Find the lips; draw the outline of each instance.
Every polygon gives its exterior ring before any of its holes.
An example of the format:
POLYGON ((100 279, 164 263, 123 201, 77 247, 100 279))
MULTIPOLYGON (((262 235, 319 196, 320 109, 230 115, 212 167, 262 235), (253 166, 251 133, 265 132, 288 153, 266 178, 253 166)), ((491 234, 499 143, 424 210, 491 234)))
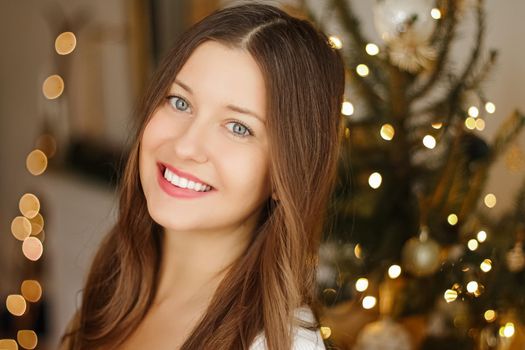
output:
POLYGON ((165 172, 163 171, 167 168, 172 172, 179 176, 195 182, 198 182, 207 185, 211 186, 211 190, 214 190, 214 187, 210 184, 203 180, 191 174, 182 171, 168 164, 160 162, 156 163, 163 174, 165 172))

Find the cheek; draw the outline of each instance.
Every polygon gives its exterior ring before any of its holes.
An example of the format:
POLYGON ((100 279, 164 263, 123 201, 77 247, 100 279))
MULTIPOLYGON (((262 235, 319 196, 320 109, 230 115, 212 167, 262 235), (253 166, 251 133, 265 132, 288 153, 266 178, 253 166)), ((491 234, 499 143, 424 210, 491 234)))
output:
POLYGON ((255 151, 252 149, 239 149, 233 146, 230 151, 221 153, 221 173, 226 180, 225 181, 232 193, 244 196, 247 194, 260 194, 267 191, 268 183, 268 162, 264 153, 260 151, 255 151))

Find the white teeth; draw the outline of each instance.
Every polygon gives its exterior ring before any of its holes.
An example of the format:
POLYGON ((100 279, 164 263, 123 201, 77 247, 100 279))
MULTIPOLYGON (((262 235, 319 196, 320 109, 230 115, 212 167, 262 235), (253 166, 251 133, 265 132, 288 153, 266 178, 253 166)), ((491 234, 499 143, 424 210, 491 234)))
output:
POLYGON ((166 168, 164 172, 164 177, 170 182, 177 187, 190 189, 196 191, 203 192, 211 190, 210 186, 195 182, 178 176, 166 168))

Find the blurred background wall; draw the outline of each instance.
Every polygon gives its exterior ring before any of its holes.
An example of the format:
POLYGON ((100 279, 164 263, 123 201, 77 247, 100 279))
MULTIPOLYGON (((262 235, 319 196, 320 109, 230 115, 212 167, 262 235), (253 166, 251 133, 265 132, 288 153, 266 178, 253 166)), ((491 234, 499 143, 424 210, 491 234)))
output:
MULTIPOLYGON (((27 261, 22 255, 19 242, 10 233, 11 220, 18 215, 18 201, 24 193, 31 192, 39 196, 45 218, 44 257, 38 262, 43 267, 32 274, 41 281, 46 308, 44 334, 40 348, 54 348, 58 338, 80 300, 80 291, 90 259, 100 240, 114 222, 117 204, 114 188, 109 180, 116 175, 102 165, 101 172, 89 172, 103 159, 111 159, 124 151, 137 100, 158 60, 181 31, 216 8, 231 1, 116 0, 112 1, 92 0, 63 1, 45 0, 2 0, 0 5, 0 162, 2 169, 0 176, 0 294, 2 313, 6 315, 4 301, 7 294, 18 293, 27 261), (57 136, 57 163, 40 176, 29 175, 25 165, 26 156, 35 148, 39 135, 51 128, 57 136), (59 100, 46 100, 42 94, 42 84, 46 77, 58 72, 64 77, 66 95, 59 100), (54 50, 55 36, 64 30, 74 31, 78 41, 77 49, 70 55, 58 58, 54 50), (75 140, 76 153, 61 154, 60 149, 75 140), (86 169, 73 161, 83 158, 91 166, 86 169), (90 151, 107 158, 89 158, 90 151)), ((489 0, 487 4, 488 15, 487 46, 500 50, 497 67, 486 85, 486 94, 497 106, 497 113, 489 119, 483 135, 490 140, 499 122, 516 107, 525 110, 525 102, 522 85, 525 80, 525 44, 521 37, 521 23, 525 2, 518 0, 499 1, 489 0)), ((488 187, 498 198, 496 213, 511 205, 509 200, 519 180, 501 163, 492 171, 488 187)), ((372 21, 371 1, 355 0, 353 4, 362 21, 365 32, 379 43, 372 21)), ((462 41, 456 42, 452 51, 458 61, 466 60, 460 47, 471 44, 471 29, 468 25, 459 29, 464 33, 462 41)), ((310 0, 310 4, 325 21, 330 22, 326 1, 310 0)), ((519 149, 525 150, 523 134, 519 149)), ((277 5, 283 1, 270 1, 277 5)))

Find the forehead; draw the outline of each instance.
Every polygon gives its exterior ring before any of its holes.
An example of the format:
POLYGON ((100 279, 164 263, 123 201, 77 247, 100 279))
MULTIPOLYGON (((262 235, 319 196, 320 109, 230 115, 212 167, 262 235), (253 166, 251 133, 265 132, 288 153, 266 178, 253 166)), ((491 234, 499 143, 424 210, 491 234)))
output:
POLYGON ((264 77, 258 65, 249 52, 241 49, 231 48, 214 41, 206 41, 198 46, 192 53, 175 78, 189 86, 193 92, 195 98, 202 102, 239 105, 256 112, 264 117, 266 102, 266 93, 264 77))

